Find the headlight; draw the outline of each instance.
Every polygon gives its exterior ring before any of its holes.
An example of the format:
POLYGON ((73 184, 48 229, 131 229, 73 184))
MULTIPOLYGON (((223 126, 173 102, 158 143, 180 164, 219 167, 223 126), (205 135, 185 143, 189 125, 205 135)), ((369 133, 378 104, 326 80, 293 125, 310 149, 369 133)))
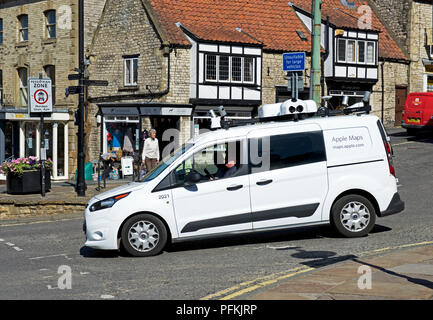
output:
POLYGON ((104 209, 110 208, 118 201, 128 196, 131 193, 125 193, 119 195, 102 200, 95 203, 90 206, 89 210, 92 212, 104 209))

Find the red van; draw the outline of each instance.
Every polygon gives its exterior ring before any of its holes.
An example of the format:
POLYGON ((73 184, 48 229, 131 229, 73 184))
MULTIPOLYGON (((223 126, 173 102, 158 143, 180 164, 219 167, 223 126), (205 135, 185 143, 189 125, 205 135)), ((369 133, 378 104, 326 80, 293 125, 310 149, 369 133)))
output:
POLYGON ((433 130, 433 92, 423 92, 421 93, 410 93, 407 98, 405 104, 402 119, 402 127, 406 129, 409 134, 414 134, 421 129, 428 129, 433 130))

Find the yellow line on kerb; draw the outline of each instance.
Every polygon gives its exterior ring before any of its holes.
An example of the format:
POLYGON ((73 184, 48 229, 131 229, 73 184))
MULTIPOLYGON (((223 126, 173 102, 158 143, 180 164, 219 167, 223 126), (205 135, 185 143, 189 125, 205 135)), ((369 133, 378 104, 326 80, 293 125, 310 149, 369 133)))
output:
MULTIPOLYGON (((243 282, 239 284, 199 299, 202 300, 209 300, 214 299, 225 300, 229 300, 253 291, 276 283, 282 280, 290 278, 300 274, 312 271, 317 268, 302 266, 291 269, 266 276, 243 282)), ((382 248, 369 251, 358 254, 360 257, 387 251, 412 247, 433 244, 433 241, 423 241, 425 242, 414 243, 382 248)))
POLYGON ((200 299, 201 300, 209 300, 224 296, 222 299, 226 300, 238 295, 251 291, 255 290, 265 285, 269 285, 278 281, 282 279, 290 277, 295 275, 301 271, 306 272, 305 270, 310 271, 314 269, 302 266, 269 275, 252 280, 243 282, 239 284, 223 290, 217 292, 209 295, 200 299), (243 292, 239 294, 236 292, 243 292))

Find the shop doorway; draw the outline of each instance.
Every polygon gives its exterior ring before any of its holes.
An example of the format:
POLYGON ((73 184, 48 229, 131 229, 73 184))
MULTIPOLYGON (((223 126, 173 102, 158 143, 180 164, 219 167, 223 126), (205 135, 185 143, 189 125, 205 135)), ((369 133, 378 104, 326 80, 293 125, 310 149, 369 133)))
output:
MULTIPOLYGON (((174 132, 167 130, 172 129, 176 129, 179 134, 179 130, 180 126, 179 125, 180 117, 151 117, 151 122, 152 126, 156 131, 156 137, 159 143, 159 148, 161 157, 163 157, 163 152, 168 145, 175 140, 174 132)), ((178 144, 180 141, 175 142, 178 144)), ((173 149, 169 152, 174 151, 173 149)))
POLYGON ((407 95, 407 87, 405 86, 396 86, 395 89, 395 126, 401 126, 402 117, 402 113, 404 109, 404 106, 407 95))

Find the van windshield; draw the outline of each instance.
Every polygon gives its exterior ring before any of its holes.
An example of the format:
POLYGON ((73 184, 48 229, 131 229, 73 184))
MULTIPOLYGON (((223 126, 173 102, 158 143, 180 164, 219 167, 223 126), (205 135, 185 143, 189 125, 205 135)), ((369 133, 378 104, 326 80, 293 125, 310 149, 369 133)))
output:
POLYGON ((175 151, 162 159, 157 165, 138 181, 143 182, 147 182, 152 180, 159 176, 163 171, 177 159, 189 150, 194 144, 192 143, 188 143, 183 145, 175 151))

